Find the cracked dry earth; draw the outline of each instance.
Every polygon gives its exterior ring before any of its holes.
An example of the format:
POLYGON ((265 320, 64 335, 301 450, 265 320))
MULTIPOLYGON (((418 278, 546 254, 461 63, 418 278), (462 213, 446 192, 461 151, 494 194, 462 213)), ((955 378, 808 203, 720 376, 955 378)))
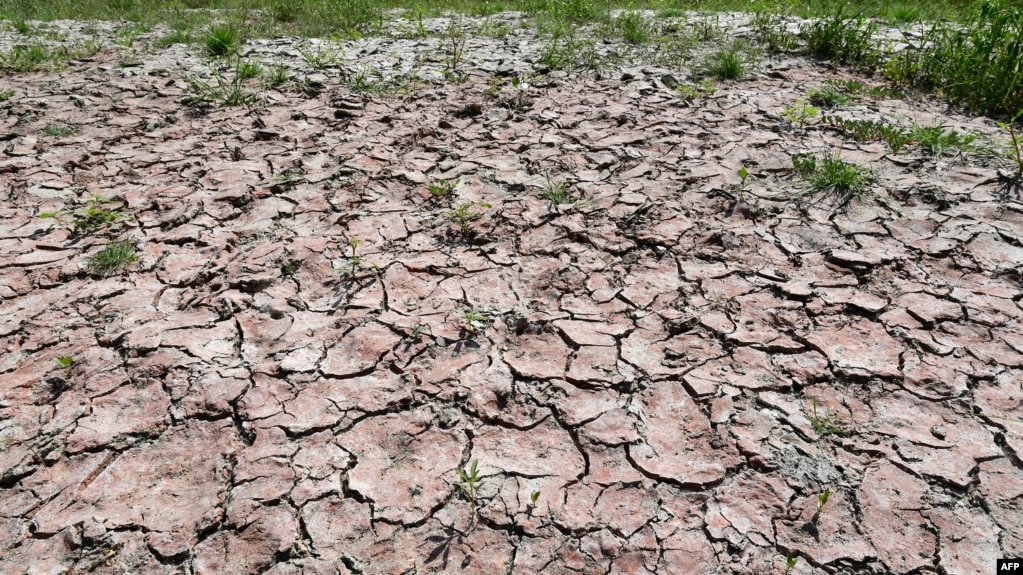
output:
MULTIPOLYGON (((796 134, 779 112, 809 88, 846 74, 805 60, 774 61, 750 80, 721 84, 713 95, 685 105, 649 70, 605 80, 568 76, 535 84, 523 106, 510 106, 511 88, 491 99, 485 74, 472 74, 467 84, 422 84, 411 95, 357 95, 327 73, 319 95, 271 91, 260 109, 214 108, 198 115, 181 106, 185 80, 117 68, 109 51, 64 72, 5 76, 0 89, 20 92, 0 109, 3 131, 0 188, 0 572, 173 574, 470 573, 783 573, 788 552, 799 558, 792 573, 991 574, 997 558, 1023 555, 1023 322, 1019 270, 1023 260, 1023 206, 999 178, 997 161, 972 154, 934 159, 913 150, 891 157, 881 144, 855 144, 821 127, 796 134), (113 233, 77 234, 37 214, 72 207, 94 195, 123 200, 127 234, 140 248, 139 260, 111 278, 89 277, 84 264, 113 233), (872 165, 871 194, 834 213, 798 197, 789 154, 841 147, 843 158, 872 165), (477 459, 484 478, 477 522, 454 486, 455 470, 477 459), (466 239, 446 214, 462 202, 489 202, 466 239), (585 202, 553 207, 540 196, 548 173, 585 202), (746 210, 730 205, 740 164, 753 173, 746 210), (65 139, 42 135, 44 125, 57 119, 78 129, 65 139), (337 271, 351 262, 350 238, 363 240, 356 276, 337 271), (432 197, 428 183, 459 179, 450 196, 432 197), (67 374, 53 360, 61 355, 77 360, 67 374), (818 496, 827 488, 831 497, 818 514, 818 496)), ((992 122, 948 113, 939 102, 865 99, 840 112, 850 117, 904 117, 994 135, 992 122)))

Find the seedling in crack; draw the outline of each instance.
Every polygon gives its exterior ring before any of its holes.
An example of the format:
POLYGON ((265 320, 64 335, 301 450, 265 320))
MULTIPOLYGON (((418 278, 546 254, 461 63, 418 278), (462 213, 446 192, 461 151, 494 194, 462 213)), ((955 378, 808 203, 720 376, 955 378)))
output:
POLYGON ((812 413, 804 413, 817 435, 821 437, 825 437, 831 435, 842 437, 848 436, 848 431, 841 426, 837 417, 826 410, 822 416, 818 414, 816 398, 812 398, 812 413))
POLYGON ((799 559, 793 555, 791 551, 789 551, 786 558, 785 571, 784 573, 786 574, 790 573, 797 563, 799 559))
POLYGON ((750 174, 745 166, 741 166, 738 172, 740 179, 740 183, 737 188, 737 201, 740 203, 745 203, 745 196, 747 179, 750 174))
POLYGON ((447 213, 447 216, 457 224, 460 232, 463 237, 467 237, 471 236, 473 232, 471 223, 482 217, 483 213, 475 209, 489 209, 492 207, 489 203, 481 202, 466 202, 460 204, 453 210, 447 213))
POLYGON ((77 362, 73 357, 69 356, 59 356, 54 358, 59 367, 64 371, 66 376, 69 376, 71 371, 75 366, 77 362))
POLYGON ((353 280, 360 270, 366 267, 371 267, 378 271, 380 270, 380 266, 373 262, 366 260, 362 255, 357 253, 358 246, 362 245, 365 242, 355 237, 351 237, 348 242, 352 253, 347 257, 341 267, 336 269, 353 280))
POLYGON ((461 319, 464 328, 468 333, 473 334, 478 333, 487 327, 492 323, 493 319, 490 315, 483 311, 474 309, 468 309, 464 310, 456 310, 461 319))
POLYGON ((408 335, 408 338, 413 341, 418 341, 422 336, 425 332, 427 328, 424 324, 416 324, 412 325, 408 335))
POLYGON ((830 495, 830 489, 828 486, 822 493, 818 495, 817 507, 815 517, 819 516, 829 499, 830 495))
POLYGON ((478 516, 478 504, 479 492, 485 482, 479 475, 478 466, 478 460, 473 460, 467 473, 465 469, 456 469, 455 471, 460 479, 453 484, 459 489, 461 493, 470 503, 473 524, 478 516))
POLYGON ((134 243, 129 240, 116 240, 109 243, 100 251, 88 258, 87 265, 87 271, 92 274, 106 278, 120 272, 129 264, 138 260, 137 249, 134 243))
POLYGON ((820 202, 830 199, 833 209, 844 208, 854 197, 861 197, 867 193, 871 172, 865 167, 843 161, 838 153, 828 153, 821 156, 805 155, 794 155, 792 159, 795 170, 807 180, 810 186, 809 193, 822 195, 820 202))
POLYGON ((566 182, 562 180, 553 180, 548 172, 545 176, 546 181, 541 196, 549 201, 552 206, 556 206, 569 204, 574 205, 578 204, 579 200, 573 196, 568 190, 568 186, 566 182))
POLYGON ((459 179, 448 180, 442 179, 428 185, 428 189, 433 197, 442 197, 451 194, 459 183, 459 179))

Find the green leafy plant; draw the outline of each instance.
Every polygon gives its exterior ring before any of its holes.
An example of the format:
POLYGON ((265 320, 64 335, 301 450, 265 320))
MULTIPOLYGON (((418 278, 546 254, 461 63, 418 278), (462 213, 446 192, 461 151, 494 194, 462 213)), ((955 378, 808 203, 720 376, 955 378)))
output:
POLYGON ((355 279, 359 271, 366 267, 370 267, 379 272, 380 266, 373 262, 366 260, 365 257, 357 252, 359 246, 365 243, 356 237, 350 237, 348 243, 351 253, 345 258, 344 262, 340 267, 336 268, 342 275, 347 275, 350 279, 355 279))
POLYGON ((66 137, 75 133, 76 129, 72 126, 59 122, 50 122, 44 127, 43 132, 47 135, 58 138, 66 137))
POLYGON ((98 195, 94 195, 81 207, 66 211, 42 212, 37 215, 41 218, 54 219, 65 225, 70 225, 74 233, 89 233, 108 228, 117 228, 125 221, 130 219, 130 216, 122 213, 123 203, 98 195))
POLYGON ((428 185, 428 189, 433 197, 443 197, 452 193, 455 189, 459 182, 458 178, 450 180, 441 179, 428 185))
POLYGON ((473 460, 469 467, 468 471, 460 468, 455 470, 459 479, 453 483, 459 490, 463 497, 470 502, 473 525, 478 515, 479 492, 485 482, 479 474, 478 465, 478 460, 473 460))
POLYGON ((488 327, 493 321, 491 315, 482 310, 472 309, 461 309, 456 311, 462 322, 463 327, 467 333, 472 334, 478 333, 488 327))
POLYGON ((866 70, 874 70, 882 61, 882 53, 875 45, 872 39, 877 30, 877 23, 867 21, 860 16, 848 17, 844 11, 844 7, 840 6, 823 17, 814 19, 800 27, 800 32, 805 40, 808 53, 818 58, 832 60, 866 70))
POLYGON ((77 363, 75 359, 71 356, 59 356, 54 358, 59 367, 65 372, 65 375, 70 375, 70 373, 77 363))
POLYGON ((615 31, 618 35, 628 43, 637 45, 649 42, 651 34, 651 26, 641 13, 637 12, 628 12, 610 20, 610 28, 615 31))
POLYGON ((269 69, 265 74, 265 82, 267 86, 276 88, 285 84, 289 81, 286 65, 285 67, 282 63, 271 67, 269 69))
POLYGON ((790 550, 786 557, 785 570, 784 572, 786 575, 791 572, 798 562, 798 558, 794 556, 790 550))
POLYGON ((826 85, 822 87, 811 89, 807 96, 807 100, 811 105, 822 108, 834 108, 848 103, 851 99, 849 95, 841 93, 832 85, 826 85))
POLYGON ((98 252, 87 259, 87 271, 93 275, 104 277, 109 277, 121 271, 129 264, 138 260, 137 249, 134 243, 128 240, 116 240, 109 243, 98 252))
POLYGON ((531 506, 535 506, 541 493, 539 492, 541 491, 533 491, 530 495, 530 504, 531 506))
POLYGON ((861 166, 844 162, 838 153, 828 153, 818 156, 796 155, 792 157, 794 167, 797 173, 805 177, 810 186, 810 193, 821 195, 821 202, 830 199, 834 209, 844 207, 855 197, 859 197, 867 193, 867 186, 870 176, 869 170, 861 166))
POLYGON ((190 106, 207 106, 215 103, 225 106, 250 106, 256 103, 259 99, 258 95, 246 89, 243 83, 245 79, 239 72, 237 64, 235 71, 230 79, 217 70, 212 71, 213 82, 207 82, 194 75, 188 76, 187 81, 192 93, 184 98, 182 102, 190 106))
POLYGON ((553 180, 548 172, 545 175, 545 184, 541 193, 542 197, 548 200, 552 207, 569 204, 574 206, 580 201, 569 192, 567 183, 563 180, 553 180))
POLYGON ((447 212, 448 218, 452 220, 458 225, 460 233, 464 238, 473 235, 472 222, 480 219, 483 214, 475 209, 489 209, 492 207, 489 203, 481 202, 467 202, 459 204, 454 210, 447 212))
POLYGON ((808 122, 819 115, 819 109, 803 100, 799 99, 793 104, 785 106, 782 110, 782 114, 792 123, 796 125, 801 129, 804 129, 808 122))
POLYGON ((749 46, 742 42, 736 41, 729 48, 713 53, 704 64, 704 72, 720 80, 738 80, 745 76, 753 61, 749 46))
POLYGON ((738 172, 740 178, 740 182, 737 187, 736 191, 737 195, 737 201, 740 203, 745 203, 745 195, 747 188, 747 180, 749 176, 749 172, 745 166, 741 166, 738 172))
POLYGON ((705 79, 698 84, 681 84, 674 89, 676 93, 683 102, 691 102, 702 97, 712 95, 716 89, 715 83, 709 79, 705 79))
POLYGON ((976 139, 976 135, 968 134, 962 134, 952 129, 946 130, 942 125, 922 126, 917 123, 909 133, 909 138, 930 154, 934 156, 939 157, 949 150, 969 151, 974 149, 973 143, 976 139))
POLYGON ((756 12, 751 21, 757 38, 767 51, 774 54, 798 51, 800 44, 797 36, 788 32, 785 27, 785 23, 780 15, 767 12, 756 12))
POLYGON ((9 91, 0 92, 0 102, 7 101, 11 99, 15 93, 15 91, 13 90, 7 90, 9 91))
POLYGON ((413 341, 418 341, 422 336, 426 332, 427 326, 417 323, 411 326, 408 336, 409 339, 413 341))
POLYGON ((840 423, 839 419, 834 415, 825 410, 823 415, 818 414, 816 398, 812 398, 812 412, 804 412, 804 414, 819 437, 825 437, 831 435, 842 437, 848 436, 848 432, 840 423))
POLYGON ((877 121, 867 120, 857 120, 845 119, 833 116, 827 116, 822 119, 827 124, 840 130, 846 135, 858 141, 885 141, 894 154, 898 154, 905 145, 911 141, 910 132, 898 126, 877 121))
POLYGON ((315 69, 323 69, 340 65, 342 61, 341 47, 333 47, 326 45, 317 45, 306 49, 300 48, 298 49, 305 62, 315 69))
POLYGON ((222 57, 236 52, 240 46, 241 42, 241 34, 237 27, 230 24, 217 24, 210 28, 204 41, 207 54, 214 57, 222 57))
POLYGON ((249 79, 258 77, 263 74, 263 66, 257 62, 248 60, 239 60, 236 64, 236 75, 242 81, 249 79))

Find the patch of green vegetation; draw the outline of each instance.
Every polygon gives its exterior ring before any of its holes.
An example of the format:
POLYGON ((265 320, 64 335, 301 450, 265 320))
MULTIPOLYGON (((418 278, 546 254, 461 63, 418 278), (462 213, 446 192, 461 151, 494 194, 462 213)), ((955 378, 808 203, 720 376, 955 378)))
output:
POLYGON ((564 205, 570 205, 575 206, 580 203, 580 199, 575 196, 569 191, 568 184, 563 180, 555 180, 551 178, 549 174, 545 174, 545 184, 540 195, 549 202, 552 208, 564 205))
POLYGON ((60 122, 50 122, 44 127, 43 131, 46 135, 57 138, 61 138, 69 136, 76 132, 76 128, 60 122))
POLYGON ((203 41, 207 54, 214 57, 221 57, 233 54, 237 52, 241 45, 241 32, 237 27, 229 23, 215 25, 210 28, 203 41))
POLYGON ((976 149, 973 144, 976 140, 976 136, 971 134, 963 134, 951 129, 946 130, 942 125, 924 126, 916 124, 909 133, 909 138, 932 156, 941 156, 947 151, 972 151, 976 149))
POLYGON ((54 359, 60 369, 61 368, 65 373, 65 375, 69 375, 77 363, 74 357, 70 356, 59 356, 54 358, 54 359))
POLYGON ((71 227, 74 233, 91 233, 107 229, 117 229, 126 221, 131 219, 131 216, 122 212, 125 203, 116 200, 112 200, 100 195, 95 195, 81 206, 73 210, 39 213, 37 217, 57 220, 60 223, 71 227))
POLYGON ((1023 137, 1017 129, 1016 124, 1020 117, 1023 116, 1023 109, 1022 109, 1008 121, 999 123, 1000 127, 1009 131, 1010 137, 1008 156, 1015 161, 1018 171, 1018 175, 1023 176, 1023 137))
POLYGON ((128 240, 116 240, 109 243, 98 252, 88 258, 86 270, 93 275, 103 277, 109 277, 120 272, 127 266, 138 259, 137 249, 134 243, 128 240))
POLYGON ((435 182, 428 185, 428 189, 432 197, 443 197, 451 194, 455 189, 459 182, 459 179, 448 180, 444 179, 440 179, 435 182))
POLYGON ((213 81, 207 82, 194 75, 187 76, 186 80, 189 85, 191 93, 181 101, 188 106, 201 107, 216 104, 227 106, 251 106, 259 101, 259 96, 247 89, 243 84, 245 77, 239 73, 240 63, 236 63, 235 71, 229 80, 222 72, 216 70, 212 71, 213 81))
POLYGON ((147 32, 151 29, 151 26, 140 22, 125 24, 117 29, 115 43, 129 48, 133 46, 134 42, 138 36, 147 32))
POLYGON ((455 310, 460 318, 465 331, 470 334, 477 334, 491 325, 493 321, 493 317, 485 311, 474 309, 455 310))
POLYGON ((887 144, 894 154, 898 154, 905 145, 912 140, 910 132, 896 125, 870 120, 853 120, 829 116, 824 118, 824 122, 840 130, 846 135, 858 141, 864 142, 875 141, 883 141, 887 144))
POLYGON ((799 29, 805 41, 807 53, 818 58, 835 61, 842 64, 850 65, 863 70, 872 71, 881 64, 883 56, 872 38, 878 29, 877 23, 868 21, 862 15, 854 18, 847 16, 844 8, 841 6, 821 18, 804 24, 799 29))
POLYGON ((751 22, 757 39, 767 52, 772 54, 794 52, 800 48, 799 38, 794 34, 789 33, 786 29, 784 20, 780 14, 768 12, 759 12, 753 15, 751 22))
POLYGON ((639 45, 649 43, 654 33, 650 23, 639 12, 629 11, 609 20, 607 27, 611 31, 626 42, 630 44, 639 45))
POLYGON ((819 109, 805 101, 801 99, 794 103, 786 106, 782 110, 782 115, 793 124, 797 125, 802 130, 806 125, 819 114, 819 109))
MULTIPOLYGON (((839 419, 833 414, 825 410, 824 414, 818 414, 816 398, 812 398, 812 412, 803 411, 818 437, 826 437, 830 435, 845 437, 849 435, 848 431, 841 425, 839 419)), ((828 500, 825 494, 823 503, 819 502, 818 513, 823 504, 828 500)))
POLYGON ((263 74, 263 68, 261 64, 255 61, 249 60, 239 60, 236 64, 236 74, 243 82, 244 80, 258 77, 263 74))
POLYGON ((8 101, 9 100, 14 96, 15 92, 14 90, 7 90, 9 91, 0 92, 0 102, 8 101))
POLYGON ((471 510, 471 517, 474 524, 478 516, 478 503, 480 490, 485 483, 478 471, 478 461, 474 460, 467 471, 460 468, 455 470, 459 479, 453 483, 465 499, 470 502, 471 510))
POLYGON ((343 275, 355 280, 359 271, 365 268, 370 267, 377 271, 381 270, 379 265, 366 259, 363 255, 357 252, 359 246, 365 243, 361 240, 354 237, 350 237, 348 243, 350 250, 350 254, 346 256, 341 266, 335 269, 343 275))
POLYGON ((173 30, 167 34, 162 36, 155 41, 155 47, 164 48, 177 44, 188 44, 194 41, 190 32, 183 30, 173 30))
POLYGON ((305 62, 315 69, 322 69, 339 66, 342 61, 341 48, 338 46, 334 47, 324 44, 314 45, 307 49, 299 47, 298 49, 305 62))
POLYGON ((681 84, 675 88, 675 92, 682 101, 687 102, 691 102, 702 97, 712 95, 716 90, 716 84, 711 79, 706 79, 698 84, 681 84))
POLYGON ((852 98, 847 94, 841 92, 834 86, 829 84, 822 87, 811 89, 807 95, 807 100, 810 104, 819 108, 825 108, 829 109, 844 105, 851 101, 852 98))
POLYGON ((794 169, 808 181, 810 194, 817 195, 822 203, 828 201, 835 209, 845 207, 852 199, 866 194, 871 174, 869 168, 845 162, 838 153, 827 153, 819 156, 811 155, 794 155, 792 158, 794 169))
POLYGON ((750 45, 742 41, 736 41, 727 48, 716 52, 710 56, 704 64, 703 72, 719 80, 737 80, 746 76, 755 61, 755 56, 750 45))
POLYGON ((265 71, 264 79, 267 86, 275 88, 279 87, 287 83, 289 79, 286 66, 281 63, 271 67, 265 71))
POLYGON ((473 233, 472 222, 480 219, 484 214, 476 209, 489 209, 492 207, 489 203, 479 202, 466 202, 460 204, 453 210, 447 213, 448 218, 455 222, 459 226, 459 231, 463 237, 470 237, 473 233))

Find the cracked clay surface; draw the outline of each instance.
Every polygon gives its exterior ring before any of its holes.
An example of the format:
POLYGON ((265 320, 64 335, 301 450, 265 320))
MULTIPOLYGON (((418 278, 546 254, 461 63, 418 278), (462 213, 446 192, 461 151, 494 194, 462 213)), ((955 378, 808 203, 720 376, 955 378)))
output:
MULTIPOLYGON (((799 559, 792 573, 988 574, 999 557, 1023 556, 1023 203, 998 177, 999 160, 977 154, 929 156, 911 147, 894 157, 879 143, 858 144, 818 125, 796 131, 780 112, 814 86, 850 75, 803 59, 770 60, 749 80, 720 83, 714 93, 686 104, 673 93, 662 69, 639 67, 604 78, 557 74, 532 82, 524 99, 508 83, 492 94, 491 72, 529 70, 529 54, 509 61, 471 44, 467 83, 424 82, 408 94, 359 94, 342 81, 349 70, 308 71, 316 90, 269 90, 261 106, 193 110, 182 105, 196 48, 176 45, 122 68, 113 49, 61 72, 3 76, 0 91, 15 90, 0 116, 0 572, 136 574, 582 574, 783 573, 788 552, 799 559), (871 193, 836 211, 802 197, 789 155, 829 149, 872 168, 871 193), (80 233, 39 213, 75 209, 96 195, 118 202, 121 226, 80 233), (136 243, 139 259, 108 278, 88 274, 87 262, 114 236, 136 243), (454 485, 457 469, 477 460, 483 477, 477 520, 454 485), (554 206, 540 195, 550 176, 581 202, 554 206), (741 165, 752 173, 744 206, 731 201, 741 165), (479 216, 463 235, 450 214, 464 203, 479 216), (76 129, 67 137, 46 136, 43 127, 56 120, 76 129), (458 179, 451 193, 434 197, 428 185, 458 179), (53 359, 75 358, 66 371, 53 359)), ((857 118, 902 118, 993 136, 992 121, 951 114, 938 101, 864 98, 835 113, 857 118)), ((347 57, 392 57, 385 37, 344 45, 347 57)), ((286 40, 249 44, 255 55, 288 52, 286 40)), ((504 43, 536 51, 515 32, 504 43)))

